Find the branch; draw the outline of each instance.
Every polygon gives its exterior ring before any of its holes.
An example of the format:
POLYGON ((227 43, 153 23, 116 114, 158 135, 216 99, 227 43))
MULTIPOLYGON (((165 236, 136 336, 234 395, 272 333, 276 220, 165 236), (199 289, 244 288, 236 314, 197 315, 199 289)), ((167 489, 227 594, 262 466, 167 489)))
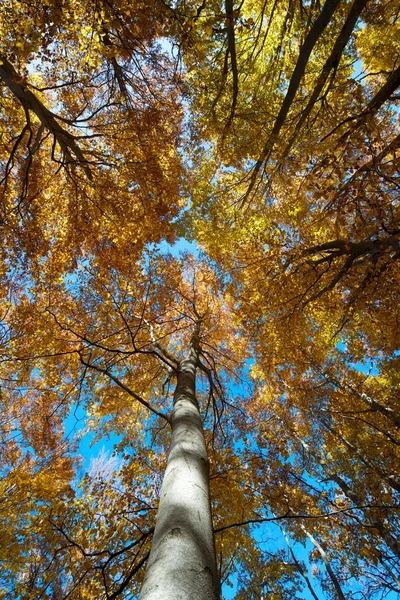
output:
POLYGON ((363 452, 361 451, 338 431, 329 425, 324 419, 319 416, 318 419, 321 424, 335 437, 355 456, 369 469, 373 472, 376 472, 382 480, 389 484, 392 488, 398 492, 400 492, 400 482, 396 480, 394 475, 390 475, 384 470, 378 466, 374 460, 370 460, 364 456, 363 452))
POLYGON ((117 590, 108 596, 107 600, 113 600, 122 593, 133 577, 147 561, 150 555, 150 552, 147 552, 144 556, 132 569, 125 579, 121 584, 117 590))
POLYGON ((385 146, 377 156, 373 156, 369 161, 360 166, 342 186, 339 190, 334 199, 329 202, 327 209, 332 207, 338 200, 344 192, 348 190, 353 182, 360 176, 364 176, 366 172, 374 170, 379 175, 378 167, 382 161, 388 154, 392 153, 394 158, 396 156, 395 152, 400 146, 400 134, 398 134, 385 146))
POLYGON ((225 126, 225 132, 231 124, 234 117, 236 107, 239 88, 238 87, 238 71, 236 53, 235 35, 234 26, 234 19, 233 0, 225 0, 225 8, 227 23, 226 30, 228 47, 227 52, 229 54, 230 58, 233 82, 232 101, 231 106, 230 115, 225 126))
MULTIPOLYGON (((316 300, 325 293, 333 289, 353 267, 368 258, 375 268, 378 259, 382 257, 386 257, 386 263, 390 260, 396 260, 400 258, 400 242, 399 238, 400 230, 395 230, 392 234, 384 237, 368 238, 359 242, 352 242, 344 240, 336 240, 311 247, 303 251, 303 256, 311 255, 322 253, 322 257, 316 260, 310 259, 306 261, 310 266, 315 267, 323 263, 328 263, 328 269, 322 274, 326 273, 329 269, 333 260, 339 257, 346 257, 345 261, 339 270, 330 282, 303 303, 304 306, 309 303, 316 300)), ((321 273, 318 278, 310 287, 313 287, 321 277, 321 273)), ((364 280, 364 284, 368 280, 364 280)))
POLYGON ((152 324, 146 319, 144 317, 143 313, 145 309, 145 305, 142 313, 140 316, 134 315, 139 321, 138 329, 143 321, 147 327, 148 327, 152 344, 161 354, 161 355, 157 352, 153 351, 156 357, 162 362, 166 364, 169 369, 176 372, 179 362, 177 358, 164 347, 156 337, 154 333, 154 328, 152 324))
POLYGON ((400 506, 365 505, 355 506, 337 510, 328 513, 324 513, 313 515, 304 514, 296 515, 288 513, 280 516, 252 519, 227 525, 214 529, 214 534, 231 528, 245 526, 251 524, 279 521, 289 519, 305 519, 310 520, 314 519, 329 518, 335 518, 338 514, 346 513, 357 510, 362 510, 366 508, 379 508, 400 510, 400 506))
POLYGON ((343 143, 350 135, 353 132, 360 126, 367 116, 375 114, 384 103, 391 98, 392 94, 400 85, 400 65, 396 70, 392 72, 384 84, 370 101, 367 105, 366 109, 357 115, 347 118, 342 121, 320 140, 321 144, 334 133, 343 125, 349 122, 356 121, 356 123, 345 132, 340 138, 338 144, 343 143))
POLYGON ((82 352, 79 352, 80 360, 82 364, 106 376, 113 381, 122 389, 128 394, 135 399, 149 410, 166 421, 171 424, 169 416, 159 411, 143 398, 133 391, 115 376, 106 368, 106 370, 92 363, 86 362, 82 355, 82 352))
POLYGON ((359 398, 363 401, 375 412, 379 412, 387 417, 396 427, 400 427, 400 414, 393 409, 377 401, 369 396, 365 393, 359 391, 349 384, 343 383, 335 377, 323 371, 316 363, 312 362, 312 365, 325 380, 328 383, 339 389, 359 398))
POLYGON ((298 561, 291 544, 290 539, 285 530, 281 527, 281 531, 284 537, 290 553, 298 571, 304 579, 309 590, 314 599, 315 600, 319 600, 319 599, 314 590, 312 586, 306 570, 303 567, 299 561, 298 561))
POLYGON ((301 524, 300 526, 301 528, 318 551, 334 586, 337 594, 340 600, 346 600, 338 580, 331 566, 328 558, 326 553, 322 547, 318 542, 306 528, 301 524))
POLYGON ((241 208, 243 208, 254 187, 258 175, 263 165, 269 158, 294 99, 304 73, 311 53, 315 45, 327 26, 340 1, 341 0, 326 0, 326 1, 321 11, 306 37, 303 46, 302 46, 284 99, 272 130, 265 144, 260 157, 256 163, 251 176, 249 186, 241 202, 241 208))
POLYGON ((349 40, 358 19, 368 0, 355 0, 351 8, 346 20, 340 33, 336 40, 335 44, 318 78, 306 107, 303 111, 299 120, 296 125, 293 133, 283 153, 281 160, 284 160, 296 140, 299 130, 311 112, 318 99, 319 95, 323 88, 332 69, 336 70, 338 66, 345 48, 349 40))
MULTIPOLYGON (((134 351, 111 348, 100 343, 99 342, 112 336, 121 333, 123 329, 117 331, 110 335, 99 338, 99 341, 94 341, 79 333, 70 327, 62 324, 54 313, 48 308, 45 309, 54 319, 58 326, 64 331, 68 331, 90 346, 98 348, 103 351, 126 356, 132 356, 132 354, 143 354, 156 356, 156 358, 167 365, 168 369, 176 372, 176 368, 167 361, 167 356, 163 356, 158 352, 154 350, 143 350, 143 348, 137 348, 134 340, 134 336, 128 323, 116 304, 119 313, 123 321, 126 328, 130 335, 134 351)), ((158 348, 162 354, 167 354, 163 347, 158 343, 151 343, 158 348)), ((168 359, 169 358, 178 364, 178 361, 172 356, 174 355, 168 353, 168 359)), ((147 323, 142 317, 137 317, 133 315, 137 318, 147 323)), ((144 347, 149 345, 147 342, 144 347)))
POLYGON ((81 553, 84 557, 88 557, 92 558, 101 556, 108 553, 109 557, 104 565, 106 565, 112 560, 116 557, 130 550, 141 542, 154 532, 154 527, 143 533, 141 537, 123 548, 115 552, 112 552, 108 550, 105 550, 93 552, 88 552, 77 542, 72 539, 65 531, 62 527, 61 527, 49 516, 48 518, 49 522, 57 531, 63 535, 70 545, 76 547, 81 553))
POLYGON ((26 111, 33 111, 41 122, 52 134, 69 162, 77 162, 81 164, 89 180, 93 179, 88 163, 82 151, 75 141, 76 138, 59 124, 57 120, 57 116, 53 113, 28 89, 22 84, 17 82, 22 79, 8 60, 4 56, 0 56, 0 78, 26 111), (77 161, 73 159, 71 153, 75 155, 77 161))

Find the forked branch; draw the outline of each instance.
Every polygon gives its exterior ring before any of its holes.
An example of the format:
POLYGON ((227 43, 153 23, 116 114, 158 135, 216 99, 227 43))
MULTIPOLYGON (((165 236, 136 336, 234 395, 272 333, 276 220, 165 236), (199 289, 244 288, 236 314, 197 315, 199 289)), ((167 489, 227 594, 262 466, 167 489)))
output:
POLYGON ((26 86, 21 83, 22 79, 8 60, 4 56, 0 56, 0 79, 3 83, 20 103, 25 111, 32 111, 37 117, 45 128, 54 136, 54 140, 59 144, 67 163, 74 164, 81 164, 89 180, 93 179, 91 171, 83 152, 77 143, 75 136, 61 126, 56 115, 47 108, 26 86))

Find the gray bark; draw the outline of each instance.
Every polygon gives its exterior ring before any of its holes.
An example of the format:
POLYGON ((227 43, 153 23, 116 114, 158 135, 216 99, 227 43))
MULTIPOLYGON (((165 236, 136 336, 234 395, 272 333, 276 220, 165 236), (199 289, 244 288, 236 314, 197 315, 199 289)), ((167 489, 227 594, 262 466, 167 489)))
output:
POLYGON ((284 528, 280 527, 282 533, 284 537, 289 550, 297 569, 301 575, 304 579, 311 594, 315 600, 319 600, 319 599, 314 590, 311 583, 306 571, 296 557, 290 541, 290 539, 284 528))
POLYGON ((195 394, 196 367, 198 362, 199 342, 195 333, 188 356, 178 366, 176 390, 174 396, 174 406, 171 419, 172 437, 167 467, 162 487, 156 526, 148 565, 139 600, 217 600, 219 596, 219 587, 216 563, 209 488, 209 464, 199 409, 195 394))
POLYGON ((318 542, 312 535, 311 533, 307 531, 303 524, 301 528, 307 536, 318 551, 334 586, 338 597, 341 600, 346 600, 338 580, 331 567, 330 562, 326 553, 322 547, 318 542))

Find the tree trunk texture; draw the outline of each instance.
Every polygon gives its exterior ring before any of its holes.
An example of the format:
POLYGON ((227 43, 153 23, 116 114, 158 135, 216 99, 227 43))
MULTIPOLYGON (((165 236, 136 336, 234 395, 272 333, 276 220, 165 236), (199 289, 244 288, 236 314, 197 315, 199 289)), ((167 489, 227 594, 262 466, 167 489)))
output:
POLYGON ((217 600, 219 596, 219 586, 216 563, 209 488, 209 465, 201 418, 195 392, 196 367, 198 362, 199 346, 198 336, 194 334, 188 356, 181 362, 178 369, 173 411, 171 419, 172 437, 167 467, 163 482, 157 519, 148 565, 140 596, 140 600, 217 600))

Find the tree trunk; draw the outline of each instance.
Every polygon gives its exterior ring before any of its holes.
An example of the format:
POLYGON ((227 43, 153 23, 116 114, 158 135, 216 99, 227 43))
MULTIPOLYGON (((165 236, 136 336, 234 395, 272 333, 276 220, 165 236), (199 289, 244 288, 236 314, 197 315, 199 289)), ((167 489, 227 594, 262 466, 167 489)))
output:
POLYGON ((322 547, 318 542, 306 528, 301 524, 301 528, 307 536, 318 551, 323 561, 329 576, 335 588, 337 596, 341 600, 346 600, 338 580, 336 576, 331 567, 330 562, 326 553, 322 547))
POLYGON ((319 599, 314 590, 311 583, 306 571, 303 567, 301 563, 298 561, 291 544, 290 539, 284 528, 280 526, 280 529, 284 537, 289 550, 296 567, 298 571, 301 575, 305 581, 310 592, 314 599, 315 600, 319 600, 319 599))
POLYGON ((178 369, 173 411, 171 419, 172 437, 167 467, 162 487, 156 526, 148 565, 140 596, 140 600, 217 600, 219 596, 219 586, 216 563, 209 488, 209 464, 200 414, 195 394, 195 381, 199 350, 198 331, 193 336, 188 356, 180 362, 178 369))

